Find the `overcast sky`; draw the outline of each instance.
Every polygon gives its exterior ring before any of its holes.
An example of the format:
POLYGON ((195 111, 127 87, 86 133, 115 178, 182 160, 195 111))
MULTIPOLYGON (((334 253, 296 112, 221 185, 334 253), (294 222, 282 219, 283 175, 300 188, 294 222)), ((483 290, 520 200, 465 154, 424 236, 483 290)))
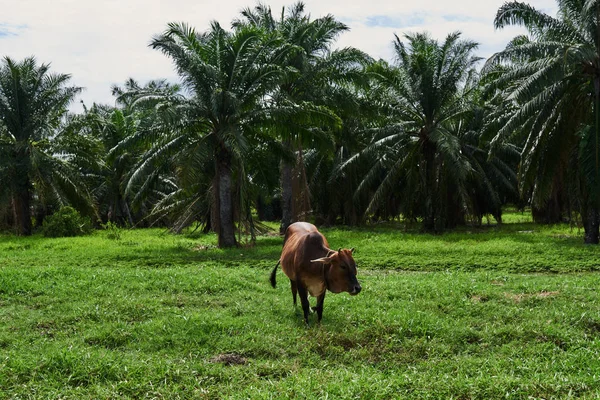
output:
MULTIPOLYGON (((170 60, 159 52, 148 47, 152 36, 163 32, 169 22, 186 22, 200 31, 206 30, 210 20, 217 20, 226 28, 242 9, 257 4, 255 0, 47 0, 0 0, 0 55, 18 59, 33 55, 42 63, 51 63, 51 72, 72 74, 72 85, 82 86, 86 89, 79 98, 89 105, 93 102, 114 104, 109 88, 114 84, 121 84, 130 77, 142 82, 152 79, 164 78, 177 81, 170 60)), ((336 43, 337 47, 354 46, 377 58, 392 60, 392 34, 427 31, 434 37, 441 40, 450 32, 461 31, 464 37, 480 43, 478 55, 486 58, 503 48, 509 39, 521 31, 514 28, 497 31, 493 29, 493 18, 504 0, 367 0, 305 0, 306 10, 314 18, 331 14, 350 27, 350 32, 343 33, 336 43)), ((556 13, 556 0, 529 0, 529 4, 551 15, 556 13)), ((279 14, 282 7, 289 5, 294 1, 262 1, 271 6, 275 14, 279 14)))

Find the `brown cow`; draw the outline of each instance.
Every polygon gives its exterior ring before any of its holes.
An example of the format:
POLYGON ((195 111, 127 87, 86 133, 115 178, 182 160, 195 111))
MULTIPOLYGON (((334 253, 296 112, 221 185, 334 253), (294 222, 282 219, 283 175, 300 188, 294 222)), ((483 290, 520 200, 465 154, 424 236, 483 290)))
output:
POLYGON ((352 256, 353 249, 340 249, 336 251, 330 249, 327 240, 314 225, 304 222, 296 222, 287 228, 281 257, 272 272, 270 279, 272 286, 276 287, 276 275, 277 267, 281 264, 282 270, 290 279, 294 305, 296 305, 296 295, 299 293, 305 321, 308 325, 309 304, 308 294, 317 297, 317 305, 312 310, 317 312, 319 323, 322 318, 324 298, 327 290, 336 293, 345 291, 353 295, 358 294, 362 289, 356 277, 357 271, 355 262, 352 256))

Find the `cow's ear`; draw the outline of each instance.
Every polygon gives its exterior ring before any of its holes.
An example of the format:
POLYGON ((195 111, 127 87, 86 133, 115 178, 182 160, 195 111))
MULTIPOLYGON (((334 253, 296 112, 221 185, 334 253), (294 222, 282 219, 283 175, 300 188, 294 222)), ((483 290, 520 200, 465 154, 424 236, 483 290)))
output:
POLYGON ((331 263, 331 258, 329 257, 324 257, 316 259, 309 261, 312 263, 320 262, 321 263, 327 264, 331 263))
POLYGON ((352 248, 350 249, 351 253, 354 253, 355 249, 356 248, 352 248))

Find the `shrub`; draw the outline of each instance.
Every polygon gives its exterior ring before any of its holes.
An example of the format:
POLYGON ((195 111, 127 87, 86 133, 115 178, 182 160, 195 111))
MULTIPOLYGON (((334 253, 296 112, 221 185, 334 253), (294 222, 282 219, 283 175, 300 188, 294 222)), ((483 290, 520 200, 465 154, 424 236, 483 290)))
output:
POLYGON ((86 217, 82 217, 73 207, 66 206, 50 216, 45 218, 42 229, 44 236, 49 237, 67 237, 85 235, 91 233, 92 229, 92 225, 90 219, 86 217))
POLYGON ((109 221, 105 224, 100 225, 105 229, 106 233, 106 237, 109 239, 116 240, 120 240, 121 238, 121 228, 115 223, 111 221, 109 221))

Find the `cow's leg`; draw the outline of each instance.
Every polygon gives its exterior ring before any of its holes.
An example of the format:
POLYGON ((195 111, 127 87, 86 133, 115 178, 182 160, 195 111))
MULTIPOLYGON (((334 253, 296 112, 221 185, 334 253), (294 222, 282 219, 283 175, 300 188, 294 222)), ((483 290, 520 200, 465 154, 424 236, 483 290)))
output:
POLYGON ((295 281, 290 279, 291 285, 291 289, 293 297, 293 305, 296 306, 297 302, 297 285, 295 281))
POLYGON ((323 312, 323 305, 326 292, 324 291, 322 294, 317 297, 317 304, 315 308, 315 311, 317 312, 318 320, 318 324, 321 321, 323 312))
POLYGON ((303 311, 305 322, 308 326, 308 317, 310 309, 310 307, 308 299, 308 294, 306 288, 299 282, 297 282, 297 288, 301 303, 303 311))

